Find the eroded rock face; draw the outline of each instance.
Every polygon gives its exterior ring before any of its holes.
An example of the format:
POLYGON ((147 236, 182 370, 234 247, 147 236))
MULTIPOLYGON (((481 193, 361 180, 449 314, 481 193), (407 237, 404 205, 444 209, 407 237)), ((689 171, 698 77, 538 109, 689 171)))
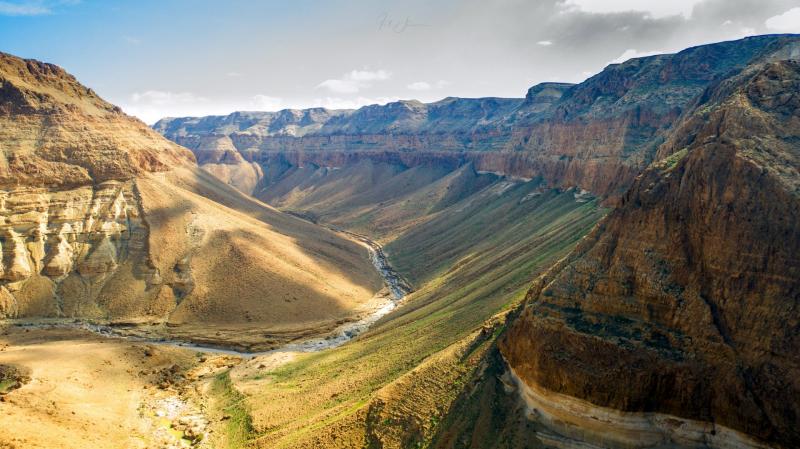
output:
POLYGON ((194 158, 189 151, 161 138, 144 125, 103 100, 58 66, 0 53, 0 246, 2 253, 0 264, 0 317, 64 317, 124 318, 132 316, 165 315, 167 308, 150 309, 159 292, 158 274, 149 262, 147 227, 141 216, 141 204, 136 192, 135 177, 193 164, 194 158))
POLYGON ((106 102, 58 66, 33 60, 26 60, 0 52, 0 182, 0 189, 6 190, 19 186, 48 187, 66 189, 113 180, 125 180, 148 172, 168 170, 173 167, 194 162, 194 157, 190 152, 151 133, 145 124, 124 114, 120 109, 106 102))
MULTIPOLYGON (((135 183, 110 181, 99 185, 56 191, 41 188, 25 187, 0 192, 0 243, 3 255, 0 270, 0 317, 59 316, 93 316, 97 317, 118 316, 122 311, 102 300, 111 292, 104 292, 105 283, 119 272, 121 266, 134 264, 141 280, 141 291, 133 288, 127 293, 131 302, 144 299, 139 295, 153 296, 144 292, 150 287, 159 287, 156 270, 148 267, 147 240, 148 230, 141 218, 135 183)), ((147 304, 136 307, 141 311, 147 304)))
POLYGON ((37 317, 74 317, 117 318, 151 316, 162 317, 168 309, 151 307, 159 292, 158 273, 149 265, 147 227, 142 218, 134 178, 149 172, 166 170, 192 162, 194 158, 189 152, 156 136, 142 123, 125 115, 116 107, 104 101, 58 66, 0 53, 0 213, 0 318, 37 317))
MULTIPOLYGON (((194 155, 105 101, 58 66, 0 53, 0 294, 0 317, 74 317, 133 324, 154 323, 157 332, 177 332, 209 341, 209 322, 227 326, 213 332, 221 340, 248 327, 258 329, 256 343, 264 343, 264 329, 315 330, 352 316, 380 287, 380 276, 372 270, 364 248, 333 233, 281 213, 238 192, 196 167, 194 155)), ((250 164, 250 177, 241 177, 245 170, 230 170, 245 159, 223 138, 210 143, 203 160, 219 166, 221 176, 228 172, 235 186, 245 191, 255 185, 257 166, 250 164)), ((287 115, 276 120, 286 126, 294 120, 305 124, 306 118, 287 115)), ((308 119, 314 122, 316 113, 308 112, 308 119)))
POLYGON ((800 446, 800 358, 800 228, 800 103, 796 102, 800 84, 800 62, 770 58, 717 85, 698 100, 696 110, 682 119, 675 133, 659 151, 665 157, 639 177, 620 205, 569 257, 551 270, 529 293, 529 304, 501 342, 502 352, 523 382, 532 387, 583 399, 600 406, 632 412, 658 412, 722 425, 782 447, 800 446))
POLYGON ((636 176, 656 158, 656 151, 683 112, 691 108, 691 102, 712 83, 739 70, 759 55, 798 39, 791 36, 762 36, 686 49, 678 54, 639 58, 607 67, 604 71, 580 84, 545 83, 532 87, 524 99, 469 99, 449 98, 430 104, 404 100, 382 106, 374 105, 355 110, 330 111, 322 109, 253 113, 238 112, 225 117, 180 118, 162 120, 153 127, 170 139, 193 150, 203 167, 249 194, 254 176, 261 185, 255 188, 261 190, 283 163, 335 168, 365 160, 375 163, 404 163, 411 167, 431 163, 454 165, 473 164, 477 170, 524 178, 543 177, 552 187, 565 188, 577 186, 609 198, 613 204, 627 191, 636 176), (229 155, 232 147, 241 154, 241 159, 229 155), (260 167, 260 173, 254 171, 252 163, 260 167), (243 179, 239 186, 232 180, 243 179))

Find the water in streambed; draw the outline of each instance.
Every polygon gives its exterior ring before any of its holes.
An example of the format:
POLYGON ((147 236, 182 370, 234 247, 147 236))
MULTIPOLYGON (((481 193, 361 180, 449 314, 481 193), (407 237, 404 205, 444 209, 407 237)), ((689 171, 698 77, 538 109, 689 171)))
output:
POLYGON ((390 265, 380 245, 364 236, 344 231, 336 230, 352 237, 362 243, 368 249, 371 262, 382 278, 391 295, 381 297, 382 303, 367 316, 357 321, 343 324, 326 337, 314 338, 298 342, 289 343, 279 348, 260 352, 243 352, 220 347, 200 345, 184 341, 163 339, 138 335, 129 335, 112 326, 82 322, 68 322, 63 320, 28 322, 9 320, 11 324, 22 327, 46 328, 51 327, 68 327, 86 330, 105 337, 126 339, 130 341, 143 342, 159 345, 167 345, 204 352, 234 355, 248 358, 280 352, 315 352, 340 346, 368 329, 381 318, 396 308, 398 303, 413 290, 408 284, 390 265))

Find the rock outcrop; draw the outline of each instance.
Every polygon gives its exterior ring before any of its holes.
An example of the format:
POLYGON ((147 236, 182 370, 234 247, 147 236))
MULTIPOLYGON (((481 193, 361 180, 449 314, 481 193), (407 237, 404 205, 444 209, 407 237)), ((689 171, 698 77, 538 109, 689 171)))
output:
MULTIPOLYGON (((750 435, 777 447, 800 446, 798 427, 800 412, 800 259, 800 93, 800 46, 794 43, 774 49, 739 73, 715 83, 696 100, 658 151, 660 160, 639 176, 620 204, 571 254, 535 284, 521 317, 514 322, 500 344, 503 355, 524 384, 542 399, 562 394, 616 410, 639 413, 661 413, 713 424, 750 435)), ((609 418, 603 443, 615 447, 632 447, 613 437, 614 420, 609 418)), ((709 438, 705 441, 714 448, 733 443, 709 438)))
MULTIPOLYGON (((258 327, 258 335, 247 344, 257 344, 330 329, 335 323, 356 318, 381 284, 362 245, 280 212, 233 189, 197 168, 194 155, 103 100, 58 66, 0 54, 0 318, 86 318, 133 323, 150 322, 172 324, 171 331, 190 339, 203 335, 207 342, 220 342, 238 332, 258 327)), ((218 163, 217 174, 235 177, 241 190, 253 189, 261 168, 251 163, 252 173, 229 170, 228 162, 241 160, 241 154, 222 140, 207 154, 198 155, 203 162, 218 163)))
MULTIPOLYGON (((0 317, 71 316, 93 317, 143 315, 158 309, 158 295, 153 292, 146 293, 158 278, 157 270, 149 263, 147 226, 143 219, 135 182, 136 177, 194 163, 194 156, 184 148, 159 138, 142 123, 125 115, 116 107, 104 101, 58 66, 0 53, 0 229, 2 252, 0 270, 0 317), (128 277, 125 306, 112 300, 118 293, 111 292, 123 277, 128 277)), ((161 315, 173 305, 162 305, 161 315)))
POLYGON ((94 184, 110 180, 126 180, 147 172, 166 171, 178 165, 194 162, 194 158, 190 152, 151 133, 143 123, 127 116, 118 108, 102 100, 91 90, 79 84, 76 79, 57 66, 32 60, 24 60, 0 52, 0 140, 2 147, 0 154, 0 186, 5 189, 18 186, 57 187, 63 188, 94 184))
POLYGON ((656 159, 656 151, 678 118, 708 85, 741 69, 763 53, 798 38, 791 36, 761 36, 686 49, 676 54, 637 58, 607 67, 603 72, 579 84, 545 83, 532 87, 524 99, 470 99, 448 98, 428 105, 414 100, 367 106, 357 110, 330 111, 322 109, 286 110, 273 113, 242 112, 216 117, 162 119, 153 127, 168 138, 193 150, 203 166, 249 194, 254 177, 260 181, 256 196, 287 168, 310 165, 335 168, 363 159, 376 163, 428 164, 433 161, 454 166, 473 163, 477 170, 525 178, 543 177, 552 187, 579 187, 608 198, 614 204, 630 186, 635 176, 656 159), (241 155, 241 159, 227 155, 231 144, 241 155), (215 155, 206 162, 202 161, 206 154, 215 155), (252 164, 261 166, 262 177, 252 164), (218 149, 223 140, 226 151, 218 149))
MULTIPOLYGON (((148 264, 147 238, 148 234, 146 224, 142 222, 139 199, 132 181, 107 181, 100 184, 65 190, 51 190, 33 187, 21 187, 0 193, 0 209, 2 240, 2 265, 0 295, 4 299, 0 304, 0 313, 5 317, 63 316, 104 317, 97 304, 110 293, 103 288, 108 284, 113 285, 112 278, 136 267, 141 281, 129 284, 130 303, 139 305, 137 312, 143 314, 147 308, 155 306, 152 299, 139 298, 153 282, 157 282, 157 271, 148 264)), ((109 305, 114 315, 126 312, 109 305)))

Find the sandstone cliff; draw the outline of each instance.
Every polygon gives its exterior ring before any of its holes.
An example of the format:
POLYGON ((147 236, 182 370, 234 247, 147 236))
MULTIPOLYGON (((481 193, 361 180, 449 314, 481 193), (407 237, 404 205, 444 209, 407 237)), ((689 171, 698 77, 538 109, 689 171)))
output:
POLYGON ((54 65, 31 60, 24 60, 0 52, 0 140, 2 147, 0 158, 0 186, 5 188, 28 185, 68 187, 93 184, 109 180, 125 180, 146 172, 163 171, 180 164, 194 162, 194 157, 188 151, 151 133, 144 124, 123 114, 118 108, 102 100, 91 90, 81 85, 61 68, 54 65))
MULTIPOLYGON (((596 405, 629 412, 663 413, 716 424, 710 434, 728 427, 784 448, 799 446, 798 418, 800 414, 800 322, 798 312, 800 301, 800 138, 800 49, 792 45, 782 47, 734 76, 713 84, 693 105, 658 151, 661 159, 638 177, 617 208, 583 241, 572 255, 554 267, 529 293, 529 304, 501 341, 502 353, 531 394, 540 400, 562 393, 596 405)), ((623 424, 610 420, 603 438, 611 447, 626 447, 623 438, 612 429, 623 424)))
POLYGON ((117 108, 105 102, 57 66, 0 53, 0 163, 2 258, 0 316, 103 316, 98 303, 107 301, 106 308, 117 315, 127 313, 144 314, 159 303, 156 298, 146 302, 133 299, 157 279, 155 268, 148 265, 146 224, 142 220, 140 199, 133 179, 149 172, 168 170, 173 167, 193 163, 195 157, 188 151, 155 135, 142 123, 126 116, 117 108), (129 285, 132 301, 121 307, 99 289, 112 274, 133 279, 134 266, 140 272, 129 285))
POLYGON ((694 47, 675 54, 638 58, 611 66, 580 84, 546 83, 532 87, 524 99, 467 99, 449 98, 431 104, 407 101, 365 107, 355 111, 287 110, 274 113, 236 113, 222 117, 162 119, 153 127, 165 136, 193 150, 199 159, 213 153, 208 162, 199 162, 224 180, 250 194, 265 189, 284 169, 309 165, 337 168, 364 158, 374 163, 393 163, 397 160, 411 167, 435 161, 453 166, 473 163, 477 170, 528 178, 542 176, 553 187, 577 186, 616 201, 630 186, 635 176, 655 159, 656 151, 680 115, 690 108, 690 103, 712 83, 740 70, 758 56, 797 38, 793 36, 759 36, 741 40, 694 47), (233 146, 242 157, 227 155, 233 146), (226 153, 217 148, 224 141, 226 153), (251 190, 254 180, 262 185, 251 190), (253 164, 260 166, 264 179, 253 164))
POLYGON ((203 326, 217 324, 221 332, 258 327, 262 341, 265 331, 288 336, 314 328, 325 329, 359 313, 381 284, 362 246, 278 211, 245 196, 198 169, 192 152, 167 140, 103 100, 57 66, 0 53, 0 248, 0 317, 68 317, 163 323, 181 325, 189 336, 209 333, 203 326))

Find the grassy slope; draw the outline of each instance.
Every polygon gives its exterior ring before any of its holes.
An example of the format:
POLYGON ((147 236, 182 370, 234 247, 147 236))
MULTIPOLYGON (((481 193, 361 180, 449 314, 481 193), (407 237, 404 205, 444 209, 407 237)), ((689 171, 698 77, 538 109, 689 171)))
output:
POLYGON ((213 413, 221 419, 224 423, 221 427, 222 432, 217 443, 221 444, 226 448, 235 448, 244 446, 253 433, 252 421, 248 410, 245 405, 245 397, 234 388, 228 370, 217 375, 212 382, 209 395, 213 398, 213 413))
POLYGON ((354 232, 368 235, 381 242, 388 242, 427 220, 438 211, 474 193, 497 179, 495 175, 477 174, 470 164, 452 172, 437 166, 420 166, 407 169, 398 165, 362 161, 353 165, 334 170, 324 168, 316 169, 304 168, 291 170, 258 194, 260 198, 282 209, 300 213, 315 220, 344 227, 354 232))
POLYGON ((407 202, 408 198, 428 195, 432 185, 453 185, 440 180, 388 202, 379 214, 396 204, 416 204, 425 209, 423 220, 388 246, 391 260, 420 287, 406 304, 356 341, 334 350, 301 356, 292 363, 254 377, 249 381, 263 383, 248 400, 259 447, 350 447, 357 446, 410 447, 426 444, 438 421, 476 367, 498 331, 495 324, 480 332, 490 318, 520 302, 532 278, 568 252, 605 212, 594 201, 579 203, 570 192, 543 191, 537 194, 538 182, 510 183, 500 178, 445 207, 431 207, 432 202, 407 202))
POLYGON ((383 283, 374 270, 363 247, 336 234, 280 212, 216 181, 212 176, 199 170, 176 170, 165 176, 154 175, 138 180, 144 214, 148 221, 150 252, 154 264, 169 282, 178 265, 186 265, 195 285, 170 314, 170 323, 199 327, 198 334, 203 335, 202 327, 210 324, 236 330, 257 329, 254 341, 265 340, 264 330, 276 335, 333 326, 371 298, 383 283))

